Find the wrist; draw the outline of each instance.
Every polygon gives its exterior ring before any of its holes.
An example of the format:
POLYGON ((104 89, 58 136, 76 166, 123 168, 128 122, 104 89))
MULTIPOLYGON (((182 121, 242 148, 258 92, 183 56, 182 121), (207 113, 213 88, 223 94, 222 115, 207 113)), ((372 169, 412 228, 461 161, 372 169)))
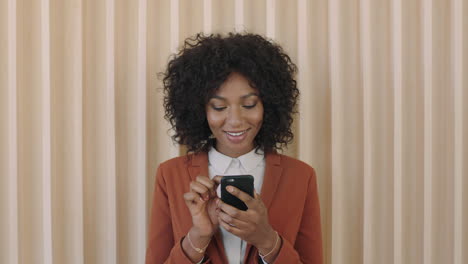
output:
POLYGON ((281 238, 277 232, 275 230, 276 239, 275 237, 275 242, 272 248, 266 253, 259 250, 259 255, 263 261, 263 262, 272 263, 274 262, 278 255, 281 248, 282 241, 281 238))
POLYGON ((191 237, 193 237, 198 240, 211 240, 211 239, 214 234, 213 232, 208 233, 204 232, 203 232, 198 228, 194 226, 189 230, 189 232, 191 237))
POLYGON ((194 263, 200 263, 204 258, 206 249, 210 243, 211 237, 200 236, 196 229, 192 227, 189 231, 185 237, 182 242, 182 248, 187 257, 194 263))
POLYGON ((205 235, 201 234, 197 228, 193 227, 192 227, 187 234, 187 236, 190 240, 189 242, 192 249, 201 254, 204 254, 211 240, 212 236, 210 235, 205 235))
POLYGON ((261 255, 264 255, 273 250, 275 246, 275 243, 277 239, 277 234, 272 228, 267 236, 264 237, 268 238, 264 240, 256 246, 258 250, 261 255))

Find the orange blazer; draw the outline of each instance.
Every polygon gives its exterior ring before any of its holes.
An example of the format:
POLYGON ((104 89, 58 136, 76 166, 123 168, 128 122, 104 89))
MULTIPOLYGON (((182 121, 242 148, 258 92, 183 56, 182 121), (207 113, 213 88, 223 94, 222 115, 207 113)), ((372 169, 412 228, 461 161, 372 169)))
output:
MULTIPOLYGON (((283 243, 275 263, 286 264, 304 263, 311 264, 323 264, 322 246, 319 204, 315 170, 305 163, 287 156, 269 152, 266 156, 265 174, 261 193, 261 197, 269 211, 269 222, 282 238, 283 243)), ((208 158, 207 153, 198 153, 172 159, 160 164, 157 173, 149 229, 148 246, 146 254, 146 264, 188 264, 192 263, 182 250, 181 243, 187 233, 192 226, 192 219, 183 199, 183 194, 189 191, 189 183, 199 175, 208 175, 208 158)), ((205 253, 209 260, 203 263, 221 264, 228 263, 220 233, 218 231, 211 241, 205 253)), ((248 243, 244 260, 245 264, 260 263, 257 249, 248 243)))

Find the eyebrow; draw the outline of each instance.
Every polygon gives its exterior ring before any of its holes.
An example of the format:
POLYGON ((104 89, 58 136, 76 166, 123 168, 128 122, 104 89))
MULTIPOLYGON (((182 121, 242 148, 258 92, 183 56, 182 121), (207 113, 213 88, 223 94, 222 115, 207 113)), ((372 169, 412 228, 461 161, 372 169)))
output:
MULTIPOLYGON (((247 94, 240 97, 242 99, 249 98, 247 97, 254 96, 258 96, 256 97, 260 96, 256 93, 254 92, 247 94)), ((216 95, 214 95, 210 98, 213 99, 213 98, 215 99, 219 99, 225 101, 226 101, 226 98, 216 95)))

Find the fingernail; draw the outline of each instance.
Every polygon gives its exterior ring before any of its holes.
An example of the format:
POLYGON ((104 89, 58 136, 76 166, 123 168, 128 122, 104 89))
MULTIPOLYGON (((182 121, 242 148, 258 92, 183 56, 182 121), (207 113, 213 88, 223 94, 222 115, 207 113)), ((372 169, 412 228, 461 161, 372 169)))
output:
POLYGON ((233 188, 234 187, 229 186, 228 185, 227 190, 232 193, 234 191, 233 188))

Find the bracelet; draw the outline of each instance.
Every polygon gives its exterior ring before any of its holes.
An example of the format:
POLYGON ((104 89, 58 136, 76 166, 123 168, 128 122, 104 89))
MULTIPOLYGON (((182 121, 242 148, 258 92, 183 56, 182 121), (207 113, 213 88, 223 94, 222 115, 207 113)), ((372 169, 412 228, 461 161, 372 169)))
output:
POLYGON ((206 249, 209 245, 209 242, 205 247, 201 248, 198 248, 194 246, 190 238, 189 232, 188 234, 187 232, 187 237, 190 245, 192 248, 193 249, 197 252, 201 254, 203 254, 206 249))
POLYGON ((279 240, 279 236, 277 232, 275 230, 276 235, 276 239, 275 244, 271 251, 264 255, 263 255, 259 252, 260 257, 263 259, 265 258, 273 252, 274 252, 274 251, 276 248, 277 244, 279 240))

